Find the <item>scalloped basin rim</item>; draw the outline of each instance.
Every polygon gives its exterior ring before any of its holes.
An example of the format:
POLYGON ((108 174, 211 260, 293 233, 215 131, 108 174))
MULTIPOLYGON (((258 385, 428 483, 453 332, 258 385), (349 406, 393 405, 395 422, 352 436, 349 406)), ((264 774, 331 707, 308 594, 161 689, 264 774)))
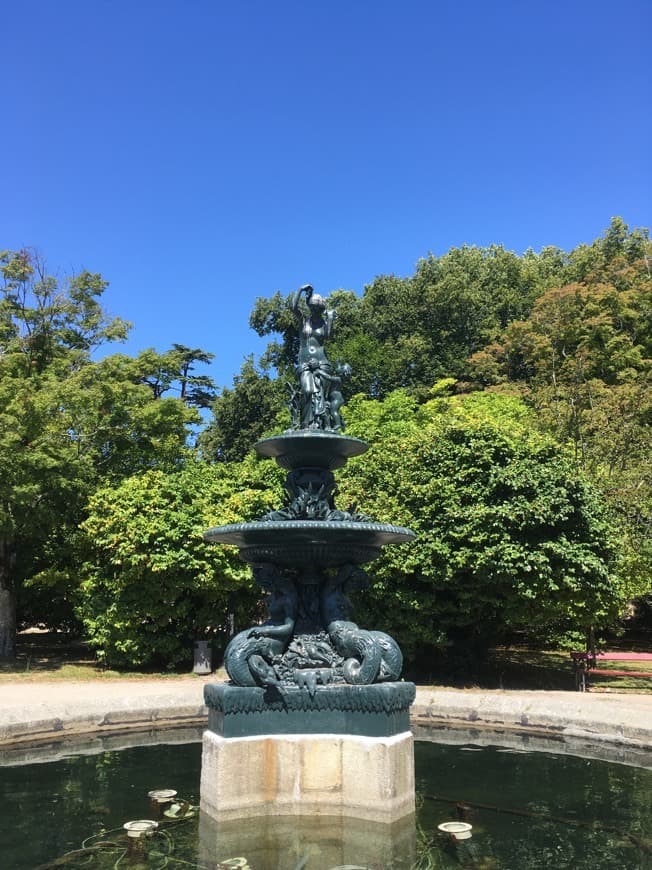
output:
POLYGON ((367 442, 357 438, 340 434, 307 430, 289 431, 267 438, 257 442, 254 446, 255 451, 261 456, 269 458, 279 458, 292 455, 311 457, 320 457, 325 461, 336 458, 344 460, 358 456, 367 451, 369 446, 367 442))
POLYGON ((290 443, 298 441, 304 442, 308 441, 338 443, 354 449, 367 449, 368 443, 361 439, 336 432, 331 432, 316 430, 287 430, 279 434, 268 437, 257 442, 254 446, 257 449, 259 445, 275 445, 281 442, 285 442, 290 443))
POLYGON ((367 522, 308 520, 257 522, 225 525, 207 530, 204 534, 205 539, 213 542, 246 547, 264 544, 281 544, 281 540, 287 535, 294 542, 321 542, 335 545, 339 542, 355 542, 361 545, 376 547, 386 544, 403 543, 411 540, 416 536, 412 530, 402 527, 388 524, 367 522))

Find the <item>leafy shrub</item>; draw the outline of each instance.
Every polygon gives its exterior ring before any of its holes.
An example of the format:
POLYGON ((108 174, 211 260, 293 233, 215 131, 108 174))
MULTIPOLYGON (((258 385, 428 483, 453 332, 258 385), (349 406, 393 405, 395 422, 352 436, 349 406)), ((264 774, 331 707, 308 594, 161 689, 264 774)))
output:
POLYGON ((373 585, 358 601, 358 621, 393 633, 409 657, 441 650, 480 655, 489 644, 499 642, 506 632, 524 628, 541 635, 610 623, 622 602, 619 587, 612 577, 614 532, 601 501, 552 439, 530 429, 527 408, 515 397, 476 393, 463 399, 434 400, 419 408, 404 395, 394 395, 383 404, 357 399, 349 409, 352 434, 372 433, 373 447, 360 459, 349 463, 340 480, 342 502, 355 501, 374 518, 411 527, 418 535, 415 543, 387 548, 370 569, 373 585))
POLYGON ((235 613, 236 622, 246 624, 256 601, 247 566, 238 559, 236 548, 215 546, 203 540, 203 532, 212 526, 254 518, 267 510, 278 495, 273 495, 278 476, 272 466, 259 470, 260 463, 252 459, 233 467, 192 462, 180 471, 171 474, 155 471, 132 477, 116 487, 99 491, 91 498, 89 518, 83 523, 88 553, 78 594, 77 610, 91 644, 97 648, 100 659, 113 666, 143 667, 152 666, 172 668, 190 663, 194 639, 212 638, 222 645, 226 638, 227 614, 235 613))

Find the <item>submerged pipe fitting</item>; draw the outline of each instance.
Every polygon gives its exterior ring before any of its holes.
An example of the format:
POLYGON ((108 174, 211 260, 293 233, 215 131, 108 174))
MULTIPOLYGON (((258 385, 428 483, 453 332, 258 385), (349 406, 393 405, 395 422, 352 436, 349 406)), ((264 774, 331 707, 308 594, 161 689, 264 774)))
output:
POLYGON ((145 856, 146 852, 145 844, 147 838, 153 835, 158 827, 158 822, 150 819, 143 819, 125 822, 123 827, 127 834, 127 860, 131 863, 140 863, 145 856))
POLYGON ((150 800, 150 806, 153 818, 159 819, 163 816, 164 807, 172 802, 177 795, 177 791, 172 789, 156 789, 148 792, 148 796, 150 800))
POLYGON ((472 836, 472 825, 468 823, 459 821, 449 821, 440 824, 437 826, 440 831, 447 834, 454 840, 461 840, 470 839, 472 836))

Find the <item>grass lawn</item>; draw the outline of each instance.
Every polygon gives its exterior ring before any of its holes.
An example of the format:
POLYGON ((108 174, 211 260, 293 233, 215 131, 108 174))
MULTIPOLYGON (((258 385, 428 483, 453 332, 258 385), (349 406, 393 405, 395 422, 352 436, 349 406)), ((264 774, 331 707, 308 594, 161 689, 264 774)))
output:
MULTIPOLYGON (((553 652, 515 648, 492 650, 490 662, 494 670, 502 680, 503 688, 575 689, 574 672, 569 653, 565 651, 553 652)), ((634 662, 623 662, 611 661, 599 663, 600 669, 606 669, 649 673, 649 678, 610 677, 605 675, 590 675, 590 691, 625 691, 648 692, 652 691, 652 661, 634 662)))
POLYGON ((93 651, 82 639, 72 639, 63 633, 39 632, 21 632, 17 639, 17 657, 15 663, 0 662, 0 683, 18 681, 29 682, 60 680, 77 681, 127 679, 137 680, 157 678, 169 680, 191 675, 190 671, 183 673, 167 671, 121 671, 106 669, 96 661, 93 651))
MULTIPOLYGON (((413 675, 406 669, 406 678, 415 680, 418 684, 445 687, 520 690, 575 690, 573 668, 568 651, 544 651, 518 646, 497 648, 490 651, 488 658, 472 675, 459 674, 446 669, 413 675)), ((83 641, 57 633, 23 632, 18 637, 18 653, 16 663, 10 664, 0 662, 0 682, 66 680, 73 681, 128 679, 132 680, 157 678, 168 680, 190 675, 190 670, 184 673, 164 671, 121 671, 105 669, 96 662, 93 652, 83 641)), ((652 662, 602 662, 599 667, 622 671, 627 670, 649 672, 651 679, 599 676, 591 677, 591 691, 620 691, 652 692, 652 662)), ((224 670, 220 669, 216 675, 216 679, 225 679, 224 670)))

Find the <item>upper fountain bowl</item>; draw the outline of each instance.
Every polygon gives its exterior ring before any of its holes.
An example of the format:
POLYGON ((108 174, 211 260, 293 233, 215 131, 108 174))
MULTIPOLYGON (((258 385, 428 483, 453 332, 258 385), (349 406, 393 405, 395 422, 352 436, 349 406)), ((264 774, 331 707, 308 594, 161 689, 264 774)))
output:
POLYGON ((255 450, 260 456, 274 458, 281 467, 289 471, 301 468, 316 468, 332 470, 343 467, 349 458, 361 455, 368 449, 368 444, 362 440, 333 432, 318 430, 303 429, 301 430, 289 430, 280 435, 261 440, 255 444, 255 450))

